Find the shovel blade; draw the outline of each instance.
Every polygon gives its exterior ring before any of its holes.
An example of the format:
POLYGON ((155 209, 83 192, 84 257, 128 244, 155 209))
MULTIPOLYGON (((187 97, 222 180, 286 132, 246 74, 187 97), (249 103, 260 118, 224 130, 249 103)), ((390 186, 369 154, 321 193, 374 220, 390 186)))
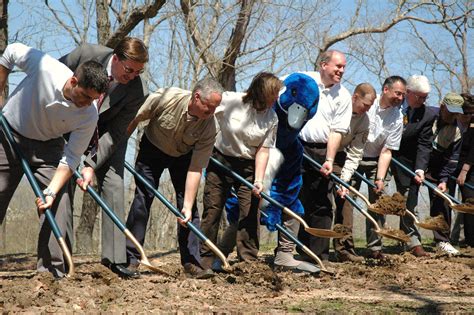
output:
POLYGON ((152 264, 149 260, 145 259, 146 260, 141 259, 143 260, 139 260, 139 263, 148 269, 156 273, 159 273, 166 276, 170 276, 170 274, 158 267, 152 264))
POLYGON ((307 227, 309 228, 305 228, 305 231, 314 236, 325 238, 340 238, 344 237, 344 235, 340 233, 336 232, 332 230, 322 229, 313 228, 307 227))
POLYGON ((390 231, 380 229, 382 230, 377 230, 376 233, 382 236, 389 238, 405 243, 409 242, 410 238, 405 234, 406 235, 397 235, 393 233, 390 233, 390 231))
POLYGON ((460 204, 451 206, 451 208, 459 212, 470 214, 474 214, 474 204, 466 203, 462 204, 460 204))

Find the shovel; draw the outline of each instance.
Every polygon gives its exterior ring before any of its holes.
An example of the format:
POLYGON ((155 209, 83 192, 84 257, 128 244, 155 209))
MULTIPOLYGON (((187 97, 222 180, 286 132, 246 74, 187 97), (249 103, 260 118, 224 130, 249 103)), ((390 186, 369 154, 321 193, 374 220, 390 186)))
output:
MULTIPOLYGON (((134 174, 135 179, 139 181, 146 186, 148 190, 152 192, 174 215, 182 219, 185 219, 184 215, 172 204, 156 189, 143 176, 136 172, 134 168, 125 160, 125 167, 133 176, 134 174)), ((210 248, 223 263, 223 269, 227 271, 232 270, 224 254, 219 250, 217 246, 208 239, 193 223, 188 221, 186 225, 190 230, 210 248)))
MULTIPOLYGON (((331 271, 326 268, 320 258, 306 246, 288 231, 285 227, 278 223, 277 222, 276 227, 281 233, 282 233, 290 239, 300 248, 310 257, 317 262, 320 267, 321 271, 334 276, 335 272, 331 271)), ((268 216, 265 212, 260 209, 260 213, 265 217, 269 217, 268 216)))
MULTIPOLYGON (((442 192, 433 184, 423 179, 423 184, 434 191, 438 195, 447 201, 449 205, 452 209, 456 211, 470 214, 474 214, 474 204, 463 204, 457 199, 449 195, 442 192)), ((392 157, 392 162, 398 166, 407 173, 414 177, 416 174, 402 163, 396 159, 392 157)))
MULTIPOLYGON (((306 223, 304 219, 299 216, 293 211, 269 196, 267 193, 261 192, 261 196, 270 203, 275 206, 279 208, 288 215, 297 220, 302 224, 306 232, 314 236, 325 238, 341 238, 345 235, 332 230, 312 228, 306 223)), ((233 177, 246 186, 251 189, 256 188, 251 183, 213 157, 209 160, 218 166, 225 171, 231 174, 233 177)))
MULTIPOLYGON (((442 215, 429 219, 423 222, 419 221, 415 214, 407 209, 403 209, 403 211, 396 213, 382 210, 376 204, 384 202, 381 200, 374 204, 371 204, 367 198, 353 187, 349 186, 349 190, 354 193, 362 199, 367 205, 371 211, 384 215, 388 214, 392 214, 402 216, 406 213, 407 214, 412 217, 416 225, 420 227, 428 230, 441 231, 448 231, 449 227, 447 223, 444 219, 442 215)), ((354 174, 357 176, 369 186, 369 187, 374 188, 376 187, 372 182, 363 175, 357 172, 354 174)), ((387 195, 387 197, 392 198, 387 195)))
MULTIPOLYGON (((111 208, 89 184, 87 187, 87 191, 97 203, 101 206, 104 211, 114 223, 136 247, 140 254, 141 258, 139 261, 139 263, 154 272, 160 273, 167 276, 171 276, 168 273, 155 266, 150 262, 145 253, 143 248, 130 231, 126 227, 124 223, 120 220, 111 208)), ((82 178, 79 172, 74 170, 74 176, 78 179, 82 178)))
MULTIPOLYGON (((45 198, 40 188, 28 163, 14 139, 9 126, 0 109, 0 121, 8 141, 13 148, 17 156, 20 158, 23 170, 36 196, 40 198, 45 202, 45 198)), ((44 213, 53 233, 59 244, 63 253, 67 264, 69 268, 68 271, 67 276, 72 276, 75 272, 71 254, 64 239, 61 234, 59 227, 50 209, 46 209, 44 213)))
MULTIPOLYGON (((361 208, 351 197, 346 195, 345 198, 357 209, 373 224, 375 228, 375 232, 380 235, 400 241, 405 243, 409 241, 409 237, 402 231, 398 230, 386 229, 382 229, 371 215, 361 208)), ((331 172, 330 176, 332 180, 348 189, 352 186, 349 185, 331 172)), ((304 158, 311 163, 317 167, 322 169, 322 165, 304 153, 304 158)))

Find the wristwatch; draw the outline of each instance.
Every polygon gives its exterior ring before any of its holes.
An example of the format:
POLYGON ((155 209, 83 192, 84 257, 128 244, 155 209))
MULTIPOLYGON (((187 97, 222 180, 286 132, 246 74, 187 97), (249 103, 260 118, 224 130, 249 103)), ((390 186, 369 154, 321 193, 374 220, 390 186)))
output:
POLYGON ((56 194, 48 187, 44 190, 43 189, 43 193, 45 197, 48 196, 52 197, 54 199, 56 198, 56 194))

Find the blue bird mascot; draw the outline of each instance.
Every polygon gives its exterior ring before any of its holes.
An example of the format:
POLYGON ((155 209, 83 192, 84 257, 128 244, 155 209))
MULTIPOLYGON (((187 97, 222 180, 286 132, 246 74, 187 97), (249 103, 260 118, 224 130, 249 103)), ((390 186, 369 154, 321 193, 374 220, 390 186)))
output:
MULTIPOLYGON (((285 206, 302 216, 304 213, 304 209, 298 197, 302 184, 301 168, 303 159, 303 148, 298 136, 305 123, 316 114, 319 100, 319 89, 315 79, 303 73, 293 73, 283 78, 284 86, 277 101, 273 107, 279 119, 276 143, 276 148, 270 150, 270 157, 266 172, 266 187, 270 188, 270 196, 285 206)), ((278 241, 278 246, 275 250, 275 267, 303 272, 315 273, 319 272, 319 268, 312 264, 306 262, 298 261, 293 258, 293 252, 295 244, 279 232, 278 241)), ((230 225, 226 230, 219 245, 226 255, 232 252, 235 240, 236 223, 238 219, 238 202, 236 197, 230 197, 226 203, 227 218, 230 225)), ((265 212, 269 215, 267 219, 262 216, 261 222, 267 226, 268 230, 275 231, 277 223, 282 223, 296 237, 300 223, 284 214, 282 222, 282 210, 270 204, 266 204, 265 212)))

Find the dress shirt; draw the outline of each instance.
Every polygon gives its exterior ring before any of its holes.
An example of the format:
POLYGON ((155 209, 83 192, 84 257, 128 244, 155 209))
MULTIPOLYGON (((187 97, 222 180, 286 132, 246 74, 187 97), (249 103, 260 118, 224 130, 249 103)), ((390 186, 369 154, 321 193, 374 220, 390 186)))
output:
POLYGON ((275 147, 278 119, 276 114, 273 109, 268 109, 264 111, 256 111, 251 103, 243 103, 242 98, 246 93, 232 92, 225 92, 222 96, 222 100, 220 105, 215 112, 215 116, 219 130, 216 139, 215 148, 225 155, 247 159, 255 160, 256 151, 260 146, 271 148, 275 147))
POLYGON ((334 85, 329 88, 325 87, 318 72, 301 72, 315 79, 318 85, 320 92, 320 98, 316 115, 306 123, 299 135, 302 140, 309 143, 327 143, 330 132, 338 132, 344 134, 348 132, 352 113, 352 103, 351 96, 348 90, 339 83, 334 85))
POLYGON ((15 131, 27 138, 44 141, 61 137, 65 134, 70 133, 69 139, 64 148, 63 158, 59 161, 74 170, 79 166, 81 156, 86 149, 93 134, 98 118, 98 114, 94 105, 80 108, 64 97, 62 90, 68 79, 73 76, 73 72, 59 61, 42 52, 19 43, 9 44, 0 59, 0 64, 11 71, 16 66, 27 74, 10 96, 3 110, 4 116, 15 131))
POLYGON ((170 87, 172 88, 162 88, 149 95, 137 114, 140 120, 151 120, 144 131, 151 143, 170 156, 178 157, 193 151, 189 169, 195 170, 206 168, 214 145, 216 134, 216 128, 215 121, 213 116, 207 119, 196 119, 188 114, 188 107, 192 96, 191 91, 183 90, 179 88, 170 87))
POLYGON ((380 108, 380 96, 377 96, 376 100, 371 108, 368 112, 370 123, 368 139, 364 151, 364 157, 373 158, 378 157, 384 147, 391 150, 398 150, 400 145, 401 138, 403 130, 403 119, 399 107, 380 108))

